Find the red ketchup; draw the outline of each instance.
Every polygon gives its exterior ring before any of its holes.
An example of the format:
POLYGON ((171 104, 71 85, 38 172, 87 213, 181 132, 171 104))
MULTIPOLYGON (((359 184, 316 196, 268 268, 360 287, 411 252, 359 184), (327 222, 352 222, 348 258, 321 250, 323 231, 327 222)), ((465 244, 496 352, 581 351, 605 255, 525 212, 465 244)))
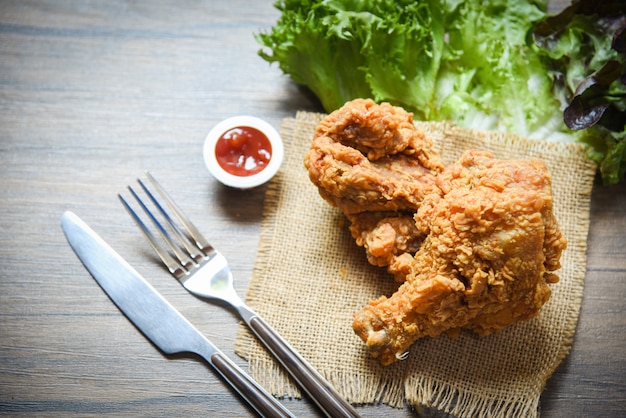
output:
POLYGON ((267 165, 271 159, 272 149, 269 139, 260 131, 254 128, 246 126, 240 126, 230 129, 220 136, 216 143, 215 150, 216 158, 219 165, 228 173, 238 176, 249 176, 257 173, 263 170, 267 165))

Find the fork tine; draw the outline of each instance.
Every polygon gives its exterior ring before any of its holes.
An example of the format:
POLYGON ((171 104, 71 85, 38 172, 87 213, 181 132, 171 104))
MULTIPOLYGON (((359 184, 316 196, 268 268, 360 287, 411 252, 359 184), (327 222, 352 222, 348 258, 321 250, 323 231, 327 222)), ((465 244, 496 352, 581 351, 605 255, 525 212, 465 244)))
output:
MULTIPOLYGON (((128 186, 128 189, 144 211, 149 217, 161 236, 173 253, 184 267, 188 270, 195 264, 196 256, 194 253, 186 253, 177 245, 175 240, 173 239, 165 228, 147 207, 139 196, 132 187, 128 186)), ((142 181, 138 180, 153 202, 161 209, 160 207, 153 197, 141 182, 142 181)), ((180 234, 174 228, 173 230, 174 234, 181 240, 180 234)), ((182 241, 186 248, 188 248, 186 243, 182 241)), ((169 221, 167 214, 165 214, 167 220, 169 221)))
POLYGON ((187 275, 188 270, 171 256, 158 242, 145 224, 120 193, 118 197, 126 210, 144 235, 170 272, 172 274, 179 279, 187 275))
MULTIPOLYGON (((167 222, 170 227, 172 232, 176 237, 180 243, 185 249, 194 262, 198 262, 204 258, 207 255, 200 250, 182 231, 152 193, 140 179, 137 180, 148 197, 150 198, 154 205, 159 211, 167 222)), ((153 221, 160 229, 164 235, 164 240, 165 238, 172 247, 173 251, 178 248, 174 243, 170 236, 151 213, 149 213, 153 221)), ((144 205, 144 210, 147 210, 144 205)))
POLYGON ((156 179, 149 171, 145 173, 158 192, 167 203, 178 219, 184 226, 188 235, 203 252, 208 255, 214 251, 214 249, 206 239, 189 219, 182 211, 156 179))

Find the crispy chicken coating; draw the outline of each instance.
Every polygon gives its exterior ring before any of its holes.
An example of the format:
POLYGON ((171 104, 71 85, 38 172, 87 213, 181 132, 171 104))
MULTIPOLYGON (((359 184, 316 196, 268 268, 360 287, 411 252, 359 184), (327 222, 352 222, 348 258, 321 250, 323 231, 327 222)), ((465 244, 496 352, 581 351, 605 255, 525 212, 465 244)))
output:
POLYGON ((386 266, 398 281, 403 281, 408 271, 408 265, 424 237, 417 229, 412 219, 425 195, 436 189, 436 175, 445 168, 431 140, 414 126, 411 113, 387 103, 378 105, 370 99, 355 99, 324 118, 317 127, 310 149, 303 160, 311 180, 318 187, 320 195, 331 204, 341 209, 351 223, 350 230, 358 245, 365 247, 368 260, 376 266, 386 266))
POLYGON ((311 148, 305 157, 304 163, 309 172, 310 179, 319 188, 321 196, 333 205, 339 207, 345 214, 354 214, 369 211, 416 211, 424 196, 435 187, 435 177, 443 169, 443 165, 430 140, 413 125, 412 114, 388 104, 376 105, 371 99, 356 99, 324 118, 316 129, 311 148))
POLYGON ((399 154, 409 155, 418 160, 420 165, 436 173, 443 169, 443 165, 431 140, 416 128, 413 122, 413 114, 399 107, 392 106, 388 103, 376 104, 372 99, 356 99, 349 102, 323 119, 315 130, 315 137, 328 137, 335 141, 359 151, 371 161, 375 161, 383 157, 399 154))
POLYGON ((353 329, 366 344, 372 356, 386 366, 400 359, 418 338, 443 334, 457 335, 461 329, 468 329, 482 336, 498 331, 512 323, 534 317, 551 296, 549 285, 560 280, 554 271, 560 268, 560 257, 567 244, 560 231, 552 210, 552 187, 547 168, 542 161, 497 160, 490 153, 473 150, 466 151, 458 162, 445 168, 431 141, 415 128, 411 114, 385 103, 377 105, 371 100, 356 99, 324 118, 318 127, 305 161, 311 181, 317 186, 322 197, 344 212, 351 224, 350 231, 357 244, 365 248, 368 261, 375 266, 385 266, 398 282, 404 282, 393 295, 372 301, 354 316, 353 329))
POLYGON ((469 329, 482 336, 498 331, 510 324, 536 316, 551 294, 548 284, 558 282, 558 277, 552 272, 560 267, 560 256, 567 243, 561 234, 552 211, 551 181, 545 165, 539 161, 496 160, 488 153, 468 150, 457 163, 448 167, 436 180, 440 190, 427 195, 415 217, 417 228, 428 235, 415 256, 405 283, 390 297, 382 297, 372 302, 354 317, 353 328, 367 345, 372 355, 384 364, 394 363, 418 338, 446 333, 454 334, 460 329, 469 329))
POLYGON ((387 266, 387 270, 391 273, 398 282, 403 282, 409 272, 413 257, 419 248, 426 235, 419 231, 414 220, 414 212, 363 212, 361 213, 347 216, 351 223, 349 229, 357 244, 365 248, 368 261, 373 265, 382 267, 387 266))
POLYGON ((372 301, 354 316, 353 329, 367 345, 372 356, 386 366, 398 360, 418 338, 443 334, 457 335, 461 329, 468 329, 482 336, 498 331, 515 322, 535 317, 552 294, 548 285, 559 281, 554 271, 560 268, 560 257, 567 244, 554 217, 550 176, 542 161, 499 160, 485 152, 470 149, 454 164, 444 167, 432 142, 414 126, 411 114, 385 103, 377 105, 371 100, 356 99, 324 118, 317 129, 305 162, 311 181, 317 186, 322 197, 344 212, 351 224, 350 231, 358 246, 364 246, 369 263, 386 268, 401 285, 393 295, 372 301))

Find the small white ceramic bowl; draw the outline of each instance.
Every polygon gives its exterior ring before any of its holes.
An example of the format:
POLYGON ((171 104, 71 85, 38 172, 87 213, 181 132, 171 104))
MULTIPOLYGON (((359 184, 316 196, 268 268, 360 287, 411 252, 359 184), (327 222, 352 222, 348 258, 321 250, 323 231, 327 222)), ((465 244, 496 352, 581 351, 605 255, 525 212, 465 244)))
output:
POLYGON ((224 120, 216 125, 208 134, 205 141, 203 151, 204 160, 207 167, 210 172, 218 181, 227 186, 240 189, 247 189, 259 186, 270 180, 278 171, 282 163, 284 155, 283 143, 279 134, 270 124, 263 120, 252 116, 236 116, 224 120), (228 172, 219 164, 216 154, 216 146, 219 139, 228 131, 238 127, 248 127, 256 129, 265 135, 271 144, 271 156, 267 165, 260 171, 251 175, 235 175, 228 172))

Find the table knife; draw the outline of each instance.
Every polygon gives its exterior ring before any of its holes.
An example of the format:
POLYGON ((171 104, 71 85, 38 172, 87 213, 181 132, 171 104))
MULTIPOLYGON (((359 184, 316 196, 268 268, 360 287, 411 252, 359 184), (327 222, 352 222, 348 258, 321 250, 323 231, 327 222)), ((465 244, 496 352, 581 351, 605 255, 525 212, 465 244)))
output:
POLYGON ((62 215, 61 222, 62 228, 70 245, 86 268, 113 302, 136 327, 165 354, 171 354, 187 352, 199 355, 262 417, 294 417, 288 410, 207 339, 160 294, 131 266, 85 223, 73 212, 67 211, 62 215))

